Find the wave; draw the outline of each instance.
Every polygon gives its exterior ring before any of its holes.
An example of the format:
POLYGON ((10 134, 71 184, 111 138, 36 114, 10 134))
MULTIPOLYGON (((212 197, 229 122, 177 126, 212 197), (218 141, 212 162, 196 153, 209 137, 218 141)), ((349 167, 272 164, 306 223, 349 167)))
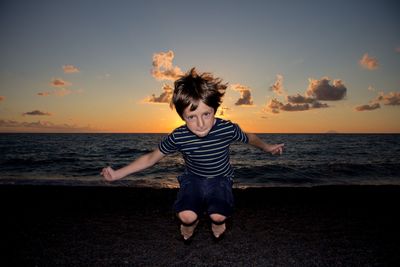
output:
MULTIPOLYGON (((238 183, 269 186, 290 185, 298 186, 307 185, 330 184, 400 183, 400 135, 335 135, 331 136, 307 134, 303 135, 260 135, 261 138, 270 143, 285 142, 285 151, 283 155, 278 157, 267 154, 250 146, 236 143, 231 146, 231 162, 235 171, 235 179, 238 183)), ((59 180, 57 176, 74 181, 92 181, 94 176, 99 178, 99 173, 104 166, 111 166, 117 168, 124 166, 139 156, 152 151, 161 139, 163 135, 124 134, 46 135, 15 134, 10 135, 1 134, 0 139, 0 180, 10 177, 21 179, 28 178, 43 179, 42 177, 59 180)), ((134 175, 132 179, 140 178, 145 181, 162 183, 166 177, 175 177, 184 170, 184 163, 181 154, 177 153, 167 157, 151 168, 134 175)))
POLYGON ((364 181, 375 182, 379 180, 392 181, 397 183, 400 182, 400 164, 396 163, 374 164, 333 163, 328 164, 306 165, 278 165, 252 166, 236 168, 235 173, 236 179, 241 182, 252 183, 269 183, 292 184, 317 184, 334 183, 338 184, 357 183, 361 183, 364 181))

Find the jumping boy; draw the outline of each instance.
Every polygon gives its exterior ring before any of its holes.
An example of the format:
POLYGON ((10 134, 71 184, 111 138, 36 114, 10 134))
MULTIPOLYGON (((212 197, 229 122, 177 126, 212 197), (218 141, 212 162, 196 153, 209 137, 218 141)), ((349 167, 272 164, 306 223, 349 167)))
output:
POLYGON ((209 73, 197 74, 194 67, 187 74, 175 81, 171 106, 175 108, 180 117, 185 121, 185 125, 177 128, 160 142, 155 150, 138 158, 128 165, 115 171, 110 167, 104 168, 101 173, 107 181, 115 181, 133 173, 141 171, 152 166, 169 154, 179 151, 183 156, 185 163, 185 171, 178 179, 180 187, 174 206, 177 215, 181 222, 180 230, 184 240, 189 241, 198 223, 199 217, 206 212, 211 221, 211 229, 215 239, 219 240, 226 230, 225 221, 233 213, 233 196, 232 192, 233 174, 233 169, 229 161, 229 150, 230 144, 236 141, 250 144, 272 154, 282 154, 284 144, 266 144, 254 134, 243 132, 237 124, 215 117, 216 112, 222 101, 227 85, 222 83, 221 79, 215 78, 209 73))

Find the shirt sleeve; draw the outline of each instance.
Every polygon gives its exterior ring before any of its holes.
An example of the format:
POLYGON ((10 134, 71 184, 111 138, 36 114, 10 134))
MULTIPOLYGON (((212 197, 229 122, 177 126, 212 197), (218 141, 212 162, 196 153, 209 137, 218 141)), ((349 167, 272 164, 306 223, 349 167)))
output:
POLYGON ((163 139, 159 144, 158 147, 161 152, 166 155, 169 154, 171 154, 177 151, 178 149, 175 140, 173 131, 172 133, 165 137, 163 139))
POLYGON ((232 123, 233 125, 234 133, 233 131, 233 136, 232 140, 234 141, 238 141, 247 144, 249 140, 248 139, 247 135, 242 131, 238 124, 232 123))

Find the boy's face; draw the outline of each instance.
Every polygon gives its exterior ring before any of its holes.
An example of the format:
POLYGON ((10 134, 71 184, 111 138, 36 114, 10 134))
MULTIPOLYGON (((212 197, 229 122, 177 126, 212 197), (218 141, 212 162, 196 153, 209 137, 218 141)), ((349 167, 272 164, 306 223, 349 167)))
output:
POLYGON ((190 105, 185 109, 183 113, 183 118, 189 130, 199 137, 203 137, 207 135, 213 126, 215 121, 214 108, 208 106, 201 101, 200 100, 197 109, 193 111, 190 111, 190 105))

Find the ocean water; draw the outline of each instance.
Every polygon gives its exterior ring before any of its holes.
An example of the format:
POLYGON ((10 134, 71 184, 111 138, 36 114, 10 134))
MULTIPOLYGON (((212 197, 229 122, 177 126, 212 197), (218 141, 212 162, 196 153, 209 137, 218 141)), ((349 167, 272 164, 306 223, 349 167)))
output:
MULTIPOLYGON (((235 170, 235 187, 280 187, 285 186, 304 187, 326 185, 400 185, 400 134, 259 134, 259 137, 269 143, 285 143, 284 155, 272 156, 248 145, 236 143, 231 146, 231 162, 235 170)), ((166 157, 156 165, 142 172, 112 183, 105 182, 99 174, 103 167, 108 166, 115 168, 122 167, 141 155, 154 149, 165 134, 10 134, 2 133, 0 137, 0 184, 36 184, 95 186, 139 186, 162 187, 178 187, 176 176, 184 171, 183 161, 179 153, 174 154, 166 157)))

